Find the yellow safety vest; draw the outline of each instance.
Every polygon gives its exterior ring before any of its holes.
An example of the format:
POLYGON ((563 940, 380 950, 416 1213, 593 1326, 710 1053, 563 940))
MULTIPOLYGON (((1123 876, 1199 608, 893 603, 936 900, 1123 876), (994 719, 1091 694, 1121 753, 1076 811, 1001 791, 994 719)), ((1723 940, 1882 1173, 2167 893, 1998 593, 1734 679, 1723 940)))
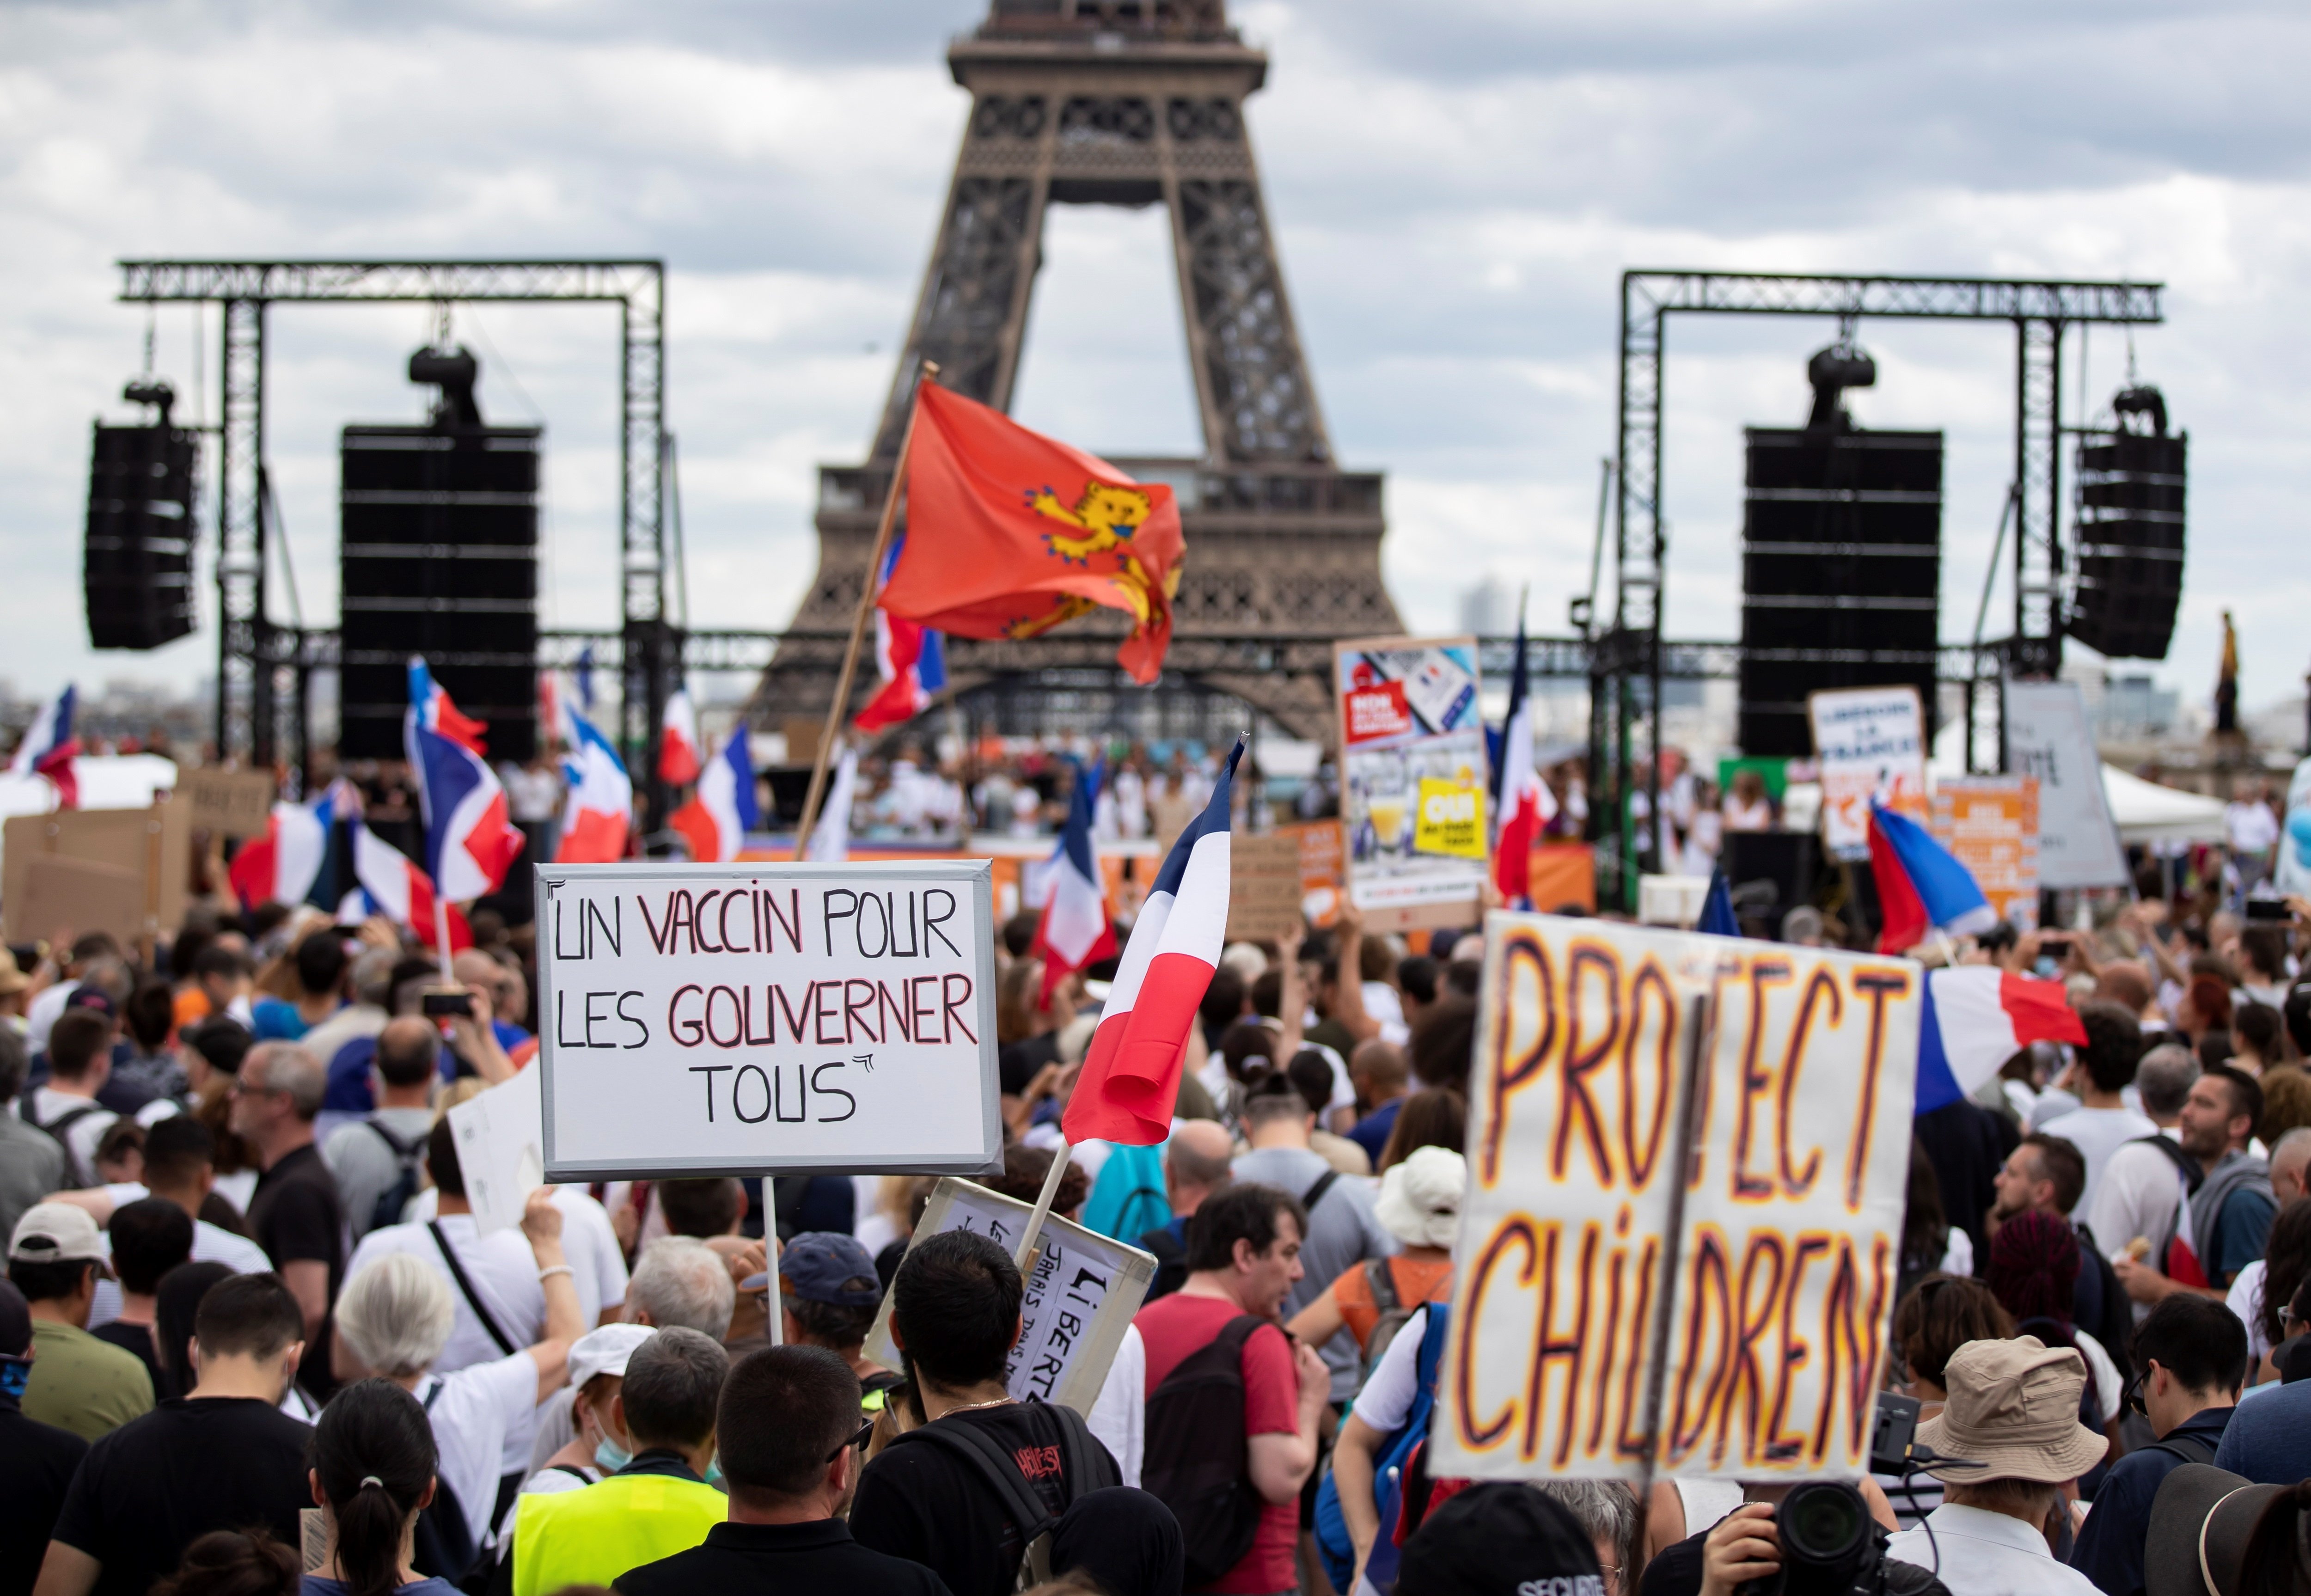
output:
POLYGON ((572 1584, 607 1587, 627 1571, 701 1545, 711 1528, 728 1517, 728 1498, 711 1487, 668 1475, 616 1475, 581 1489, 519 1496, 514 1534, 513 1596, 543 1596, 572 1584))

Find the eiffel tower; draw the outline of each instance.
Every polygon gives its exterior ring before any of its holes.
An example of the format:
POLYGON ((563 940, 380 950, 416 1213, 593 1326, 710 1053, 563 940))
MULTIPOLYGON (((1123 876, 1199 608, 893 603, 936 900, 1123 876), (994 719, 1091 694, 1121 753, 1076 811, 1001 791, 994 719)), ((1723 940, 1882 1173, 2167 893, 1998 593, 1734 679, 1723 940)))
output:
MULTIPOLYGON (((949 67, 973 99, 936 246, 868 462, 820 468, 818 572, 750 708, 760 722, 825 714, 896 459, 919 361, 936 361, 945 387, 1007 410, 1019 366, 1046 207, 1056 203, 1166 207, 1205 449, 1199 458, 1109 458, 1134 477, 1172 484, 1182 509, 1187 552, 1164 679, 1155 690, 1164 736, 1186 731, 1184 711, 1216 690, 1250 702, 1295 737, 1330 741, 1330 639, 1397 633, 1401 624, 1381 577, 1382 475, 1338 467, 1293 319, 1242 108, 1265 79, 1267 58, 1227 24, 1223 0, 994 0, 985 22, 949 48, 949 67)), ((1112 665, 1122 618, 1105 610, 1029 642, 949 640, 949 681, 977 703, 991 697, 1028 717, 1058 702, 1130 703, 1113 694, 1129 684, 1112 665)), ((862 668, 850 711, 874 691, 873 671, 862 668)))

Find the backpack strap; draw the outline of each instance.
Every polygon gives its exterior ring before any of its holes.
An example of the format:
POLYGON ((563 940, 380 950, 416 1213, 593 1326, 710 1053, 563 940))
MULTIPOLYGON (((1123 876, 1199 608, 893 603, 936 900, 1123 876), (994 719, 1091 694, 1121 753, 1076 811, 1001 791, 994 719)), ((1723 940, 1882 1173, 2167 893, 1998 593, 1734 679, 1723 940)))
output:
POLYGON ((503 1356, 510 1356, 519 1349, 484 1305, 437 1218, 427 1222, 427 1227, 467 1302, 503 1356))
POLYGON ((932 1443, 962 1461, 999 1496, 1007 1517, 1019 1529, 1024 1545, 1031 1544, 1057 1522, 1020 1471, 1015 1460, 991 1437, 972 1425, 933 1423, 903 1433, 891 1441, 892 1447, 909 1443, 932 1443))
POLYGON ((1402 1307, 1400 1295, 1396 1286, 1391 1260, 1386 1257, 1365 1260, 1363 1270, 1377 1316, 1383 1318, 1402 1307))
POLYGON ((2185 1463, 2212 1464, 2217 1447, 2203 1436, 2175 1435, 2154 1443, 2141 1450, 2163 1452, 2185 1463))
POLYGON ((2137 1138, 2138 1144, 2153 1147, 2167 1157, 2183 1177, 2187 1193, 2196 1195, 2207 1175, 2197 1160, 2184 1151, 2177 1142, 2162 1134, 2137 1138))
POLYGON ((423 1144, 415 1138, 406 1144, 374 1119, 366 1119, 357 1122, 365 1126, 384 1141, 398 1161, 406 1162, 411 1160, 423 1144))
MULTIPOLYGON (((51 1121, 42 1121, 28 1112, 24 1115, 27 1121, 53 1138, 64 1152, 66 1173, 77 1185, 85 1186, 92 1182, 93 1172, 83 1169, 68 1137, 70 1130, 80 1122, 102 1110, 102 1105, 90 1101, 63 1112, 51 1121)), ((29 1111, 31 1106, 31 1094, 27 1093, 20 1107, 29 1111)))
POLYGON ((1314 1210, 1339 1177, 1339 1171, 1328 1170, 1306 1190, 1301 1199, 1304 1209, 1312 1217, 1314 1210))

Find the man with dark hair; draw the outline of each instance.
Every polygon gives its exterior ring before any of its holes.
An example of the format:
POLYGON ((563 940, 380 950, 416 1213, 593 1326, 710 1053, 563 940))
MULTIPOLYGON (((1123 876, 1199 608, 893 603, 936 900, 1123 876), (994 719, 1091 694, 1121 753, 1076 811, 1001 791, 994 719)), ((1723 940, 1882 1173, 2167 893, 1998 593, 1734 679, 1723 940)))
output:
POLYGON ((308 934, 292 951, 291 960, 300 994, 295 1000, 270 996, 257 998, 251 1007, 251 1030, 257 1041, 298 1041, 336 1011, 342 1002, 344 976, 349 962, 341 931, 329 928, 308 934))
POLYGON ((2135 1331, 2133 1355, 2138 1376, 2130 1398, 2147 1417, 2160 1443, 2130 1452, 2109 1469, 2069 1561, 2110 1596, 2129 1596, 2142 1586, 2145 1537, 2153 1501, 2167 1475, 2185 1462, 2213 1463, 2247 1371, 2248 1349, 2246 1329, 2223 1304, 2193 1295, 2177 1294, 2158 1304, 2135 1331))
POLYGON ((737 1234, 747 1206, 743 1185, 733 1177, 670 1179, 658 1182, 656 1191, 668 1234, 707 1240, 737 1234))
POLYGON ((782 1346, 754 1352, 732 1369, 721 1396, 717 1434, 720 1463, 729 1488, 727 1522, 713 1525, 702 1546, 622 1574, 614 1587, 624 1596, 687 1596, 708 1592, 749 1596, 790 1592, 839 1592, 847 1596, 947 1596, 947 1588, 929 1568, 861 1546, 841 1517, 859 1475, 859 1383, 842 1359, 822 1347, 782 1346))
POLYGON ((31 1058, 23 1039, 12 1025, 0 1021, 0 1234, 12 1234, 16 1222, 25 1211, 64 1185, 65 1152, 61 1142, 18 1116, 14 1104, 23 1088, 31 1058))
POLYGON ((2252 1002, 2276 1008, 2284 1001, 2289 983, 2286 967, 2289 950, 2289 931, 2282 926, 2268 922, 2246 925, 2239 933, 2238 946, 2241 972, 2240 988, 2252 1002))
POLYGON ((2177 1232, 2151 1255, 2166 1261, 2165 1272, 2129 1259, 2113 1265, 2129 1295, 2137 1302, 2154 1304, 2179 1292, 2195 1292, 2221 1300, 2237 1272, 2261 1256, 2277 1210, 2264 1159, 2246 1151, 2263 1105, 2260 1085, 2243 1072, 2226 1066, 2204 1072, 2193 1086, 2179 1119, 2179 1148, 2202 1173, 2189 1199, 2190 1234, 2177 1232))
POLYGON ((32 1419, 22 1413, 21 1398, 32 1357, 33 1322, 22 1294, 13 1285, 0 1279, 0 1499, 7 1507, 0 1516, 0 1591, 13 1596, 31 1596, 51 1531, 79 1463, 88 1450, 87 1442, 67 1431, 32 1419))
POLYGON ((94 1153, 103 1135, 120 1116, 97 1101, 109 1077, 114 1029, 109 1016, 92 1007, 74 1007, 59 1015, 50 1031, 48 1048, 48 1082, 33 1089, 18 1106, 24 1121, 48 1132, 65 1152, 64 1184, 80 1188, 97 1183, 94 1153))
POLYGON ((254 1030, 251 1001, 255 968, 246 952, 221 942, 205 948, 192 962, 192 982, 206 1003, 206 1014, 231 1016, 254 1030))
POLYGON ((40 967, 54 969, 57 980, 32 998, 27 1008, 25 1038, 29 1052, 38 1053, 47 1048, 53 1023, 61 1016, 92 966, 106 960, 118 964, 124 955, 118 941, 106 931, 81 933, 65 951, 50 946, 40 967))
POLYGON ((1216 1051, 1226 1029, 1247 1013, 1248 990, 1241 972, 1224 964, 1217 967, 1199 1007, 1199 1019, 1206 1037, 1208 1048, 1216 1051))
MULTIPOLYGON (((1318 1425, 1331 1386, 1331 1373, 1312 1347, 1293 1342, 1278 1323, 1290 1291, 1304 1276, 1300 1256, 1309 1216, 1290 1191, 1240 1180, 1204 1202, 1189 1230, 1188 1278, 1181 1290, 1143 1308, 1134 1321, 1145 1341, 1147 1389, 1151 1415, 1142 1472, 1147 1489, 1164 1498, 1172 1482, 1191 1473, 1186 1459, 1166 1455, 1154 1412, 1166 1378, 1193 1356, 1227 1339, 1237 1347, 1244 1394, 1244 1471, 1264 1505, 1251 1548, 1214 1588, 1267 1593, 1296 1589, 1300 1494, 1319 1461, 1318 1425)), ((1185 1499, 1167 1499, 1167 1505, 1184 1510, 1185 1499)))
POLYGON ((198 1381, 186 1398, 171 1400, 94 1443, 73 1482, 42 1567, 37 1596, 142 1596, 156 1580, 176 1569, 187 1545, 211 1531, 262 1527, 289 1546, 298 1544, 301 1509, 312 1502, 305 1470, 310 1428, 278 1411, 302 1354, 303 1315, 298 1301, 276 1275, 232 1276, 210 1288, 196 1310, 190 1356, 198 1381))
POLYGON ((85 1330, 99 1274, 110 1272, 97 1225, 83 1210, 66 1203, 38 1203, 21 1217, 10 1241, 8 1277, 26 1298, 33 1322, 35 1360, 23 1397, 23 1410, 31 1417, 93 1441, 153 1408, 152 1380, 135 1356, 94 1338, 85 1330))
POLYGON ((697 1547, 725 1515, 724 1497, 702 1478, 716 1455, 718 1406, 730 1365, 720 1345, 696 1330, 672 1326, 659 1330, 631 1352, 618 1394, 610 1399, 611 1418, 630 1435, 634 1456, 611 1477, 584 1490, 526 1494, 519 1499, 511 1574, 513 1596, 540 1596, 571 1586, 606 1585, 629 1570, 697 1547))
POLYGON ((2084 1160, 2077 1148, 2067 1141, 2042 1131, 2025 1136, 2001 1169, 1994 1183, 1996 1198, 1990 1217, 1993 1228, 2024 1213, 2036 1211, 2070 1225, 2078 1236, 2081 1262, 2074 1287, 2073 1315, 2075 1325, 2123 1358, 2133 1321, 2133 1309, 2102 1246, 2089 1229, 2075 1221, 2074 1215, 2084 1184, 2084 1160))
POLYGON ((157 1397, 167 1398, 179 1393, 158 1363, 153 1336, 160 1278, 190 1259, 195 1232, 193 1218, 180 1206, 161 1198, 148 1198, 123 1205, 114 1211, 107 1232, 112 1263, 118 1283, 120 1301, 115 1316, 97 1325, 92 1332, 96 1338, 131 1353, 144 1365, 157 1397))
POLYGON ((2157 1128, 2146 1116, 2126 1104, 2123 1093, 2133 1083, 2143 1050, 2141 1031, 2136 1016, 2116 1004, 2088 1001, 2077 1010, 2088 1041, 2063 1077, 2076 1092, 2082 1106, 2033 1128, 2072 1143, 2087 1163, 2084 1200, 2090 1210, 2103 1165, 2120 1145, 2155 1133, 2157 1128))
POLYGON ((850 1522, 862 1546, 930 1567, 955 1596, 998 1596, 1013 1589, 1037 1525, 1019 1523, 1010 1504, 1023 1488, 1052 1517, 1060 1516, 1078 1497, 1121 1483, 1114 1458, 1071 1409, 1052 1403, 1015 1401, 1007 1384, 1008 1356, 1021 1329, 1022 1280, 1008 1254, 990 1239, 964 1230, 919 1239, 902 1261, 892 1286, 891 1332, 913 1382, 925 1424, 901 1435, 863 1470, 850 1522), (1008 1467, 1017 1475, 999 1489, 991 1470, 1008 1467))
POLYGON ((326 1071, 310 1051, 293 1042, 268 1042, 251 1048, 231 1088, 230 1127, 247 1145, 262 1172, 248 1212, 249 1228, 304 1311, 304 1339, 310 1353, 302 1381, 317 1395, 333 1389, 324 1321, 344 1278, 344 1221, 335 1182, 314 1145, 313 1124, 326 1089, 326 1071))
POLYGON ((322 1141, 322 1156, 334 1176, 351 1235, 357 1243, 377 1225, 400 1223, 402 1207, 418 1190, 426 1140, 434 1122, 431 1105, 440 1040, 435 1024, 419 1016, 406 1016, 389 1021, 378 1035, 372 1061, 374 1110, 335 1127, 322 1141), (391 1192, 401 1200, 380 1203, 391 1192))

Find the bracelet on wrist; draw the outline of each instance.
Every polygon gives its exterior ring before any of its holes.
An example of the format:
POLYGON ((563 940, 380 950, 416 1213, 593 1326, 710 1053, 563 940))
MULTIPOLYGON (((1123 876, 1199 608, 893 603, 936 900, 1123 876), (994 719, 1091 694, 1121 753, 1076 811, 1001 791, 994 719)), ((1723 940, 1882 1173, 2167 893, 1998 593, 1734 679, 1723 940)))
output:
POLYGON ((537 1278, 541 1285, 550 1278, 556 1276, 569 1276, 574 1280, 574 1269, 565 1263, 550 1266, 538 1270, 537 1278))

